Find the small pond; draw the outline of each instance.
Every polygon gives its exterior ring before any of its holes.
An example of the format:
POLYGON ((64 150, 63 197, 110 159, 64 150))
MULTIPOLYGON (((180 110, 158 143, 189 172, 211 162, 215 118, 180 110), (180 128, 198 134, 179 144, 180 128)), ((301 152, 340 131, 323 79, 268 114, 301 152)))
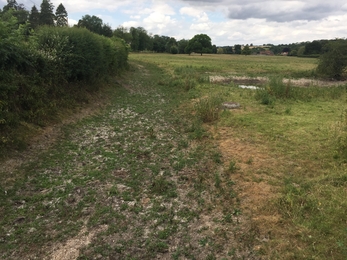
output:
POLYGON ((253 90, 257 89, 259 89, 261 88, 256 86, 250 85, 239 85, 239 88, 248 89, 255 89, 253 90))

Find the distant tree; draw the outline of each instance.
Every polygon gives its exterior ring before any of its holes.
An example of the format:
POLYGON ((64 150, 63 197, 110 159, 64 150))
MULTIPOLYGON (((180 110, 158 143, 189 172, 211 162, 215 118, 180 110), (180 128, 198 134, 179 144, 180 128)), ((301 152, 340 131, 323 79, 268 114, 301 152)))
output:
POLYGON ((171 54, 178 54, 179 50, 178 52, 178 47, 174 45, 172 45, 170 49, 171 54))
POLYGON ((17 0, 7 0, 7 6, 6 4, 3 8, 3 11, 6 12, 10 10, 11 9, 15 10, 16 11, 21 10, 25 10, 24 6, 23 4, 19 4, 15 1, 17 0))
POLYGON ((301 46, 301 48, 300 46, 297 52, 297 56, 299 56, 299 57, 304 55, 305 51, 305 46, 301 46))
POLYGON ((179 52, 180 54, 184 54, 185 53, 185 49, 188 44, 189 41, 185 39, 181 39, 183 40, 178 41, 178 46, 179 52))
POLYGON ((139 51, 139 32, 135 27, 131 27, 130 29, 130 33, 132 38, 131 45, 130 43, 131 50, 136 52, 139 51))
POLYGON ((215 54, 217 53, 217 46, 216 45, 212 45, 212 53, 215 54))
POLYGON ((304 54, 307 55, 311 55, 320 54, 322 49, 322 44, 318 41, 312 41, 314 42, 307 43, 305 46, 305 50, 304 54))
POLYGON ((82 27, 87 29, 97 34, 106 36, 107 37, 111 37, 113 36, 113 32, 110 26, 106 24, 103 23, 102 19, 96 16, 91 16, 87 14, 88 15, 83 16, 78 22, 77 27, 82 27))
POLYGON ((270 49, 269 50, 273 52, 275 55, 280 54, 282 53, 283 47, 282 45, 271 45, 270 49))
POLYGON ((59 27, 69 26, 68 25, 68 14, 65 8, 61 2, 57 8, 55 14, 56 25, 59 27))
POLYGON ((40 14, 38 10, 35 5, 34 5, 31 10, 29 15, 29 19, 30 27, 33 29, 37 28, 39 26, 40 18, 40 14))
POLYGON ((113 35, 124 40, 126 43, 130 43, 132 38, 131 34, 129 33, 128 29, 122 26, 119 26, 118 28, 114 30, 113 35))
POLYGON ((53 5, 50 1, 51 0, 43 0, 40 7, 42 9, 40 10, 39 23, 41 25, 46 25, 53 26, 54 24, 55 17, 53 13, 54 6, 53 5))
POLYGON ((202 55, 204 53, 211 53, 212 51, 212 46, 211 39, 208 35, 204 34, 197 34, 199 35, 195 35, 191 40, 189 40, 188 44, 185 49, 185 52, 190 54, 190 53, 194 52, 199 53, 202 55))
MULTIPOLYGON (((234 53, 233 50, 232 46, 226 46, 224 47, 223 47, 225 55, 226 54, 233 54, 234 53)), ((240 47, 241 49, 241 46, 240 47)))
POLYGON ((92 32, 99 34, 101 33, 103 23, 102 19, 96 16, 91 16, 87 14, 87 15, 82 16, 82 17, 78 22, 77 26, 85 28, 92 32))
POLYGON ((343 78, 345 73, 347 72, 347 40, 335 40, 337 41, 332 41, 328 43, 327 48, 327 52, 320 56, 319 61, 317 68, 317 73, 322 76, 339 80, 343 78))
POLYGON ((242 48, 241 50, 241 45, 237 44, 238 45, 234 45, 234 53, 237 54, 241 54, 242 48))
POLYGON ((169 43, 170 37, 166 36, 153 35, 152 40, 153 45, 152 50, 155 52, 162 53, 166 51, 166 48, 168 41, 169 43))
POLYGON ((7 0, 7 6, 6 4, 3 8, 3 12, 6 12, 11 11, 11 15, 12 15, 17 18, 17 24, 24 24, 26 23, 28 19, 29 13, 25 8, 23 4, 19 4, 15 1, 17 0, 7 0))
POLYGON ((103 24, 102 29, 101 27, 101 32, 100 34, 105 36, 107 37, 111 37, 113 36, 113 32, 111 26, 107 24, 103 24))
POLYGON ((174 46, 178 47, 177 46, 177 42, 175 38, 171 37, 170 37, 166 43, 165 46, 165 51, 168 53, 172 53, 171 51, 171 47, 174 46))
POLYGON ((292 50, 291 52, 290 50, 289 56, 297 56, 298 51, 296 50, 292 50))
POLYGON ((248 44, 243 48, 241 53, 244 55, 250 55, 251 54, 251 50, 248 44))
POLYGON ((131 44, 130 44, 132 51, 136 51, 134 52, 148 50, 153 50, 153 40, 148 34, 146 30, 142 27, 136 27, 138 28, 131 27, 130 29, 130 33, 132 37, 131 44))
POLYGON ((147 31, 142 27, 137 27, 138 32, 139 36, 139 51, 149 50, 150 52, 153 48, 153 42, 151 37, 149 36, 147 31))
POLYGON ((219 47, 217 50, 217 54, 224 54, 225 53, 224 48, 219 47))

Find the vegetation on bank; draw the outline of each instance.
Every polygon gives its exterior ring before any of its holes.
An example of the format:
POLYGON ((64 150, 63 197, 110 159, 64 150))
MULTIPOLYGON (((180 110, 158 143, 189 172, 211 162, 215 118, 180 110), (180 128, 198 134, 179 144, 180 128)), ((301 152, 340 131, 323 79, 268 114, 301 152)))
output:
POLYGON ((0 253, 5 258, 21 259, 25 257, 51 257, 57 244, 62 248, 69 241, 92 241, 91 244, 79 243, 80 259, 109 258, 132 258, 151 259, 155 258, 240 259, 308 259, 345 259, 347 243, 345 226, 347 213, 346 196, 347 179, 346 164, 346 85, 332 87, 311 85, 299 88, 290 82, 283 83, 282 79, 310 75, 317 64, 317 60, 285 57, 274 57, 215 55, 174 55, 133 53, 128 56, 132 65, 128 75, 120 80, 125 85, 114 87, 110 106, 100 114, 64 128, 64 138, 55 145, 15 171, 2 170, 0 190, 3 234, 0 238, 0 253), (242 108, 234 110, 223 109, 220 105, 225 101, 238 102, 242 108), (238 88, 238 84, 258 85, 258 90, 238 88), (271 78, 266 82, 256 82, 257 76, 271 78), (213 76, 221 76, 221 81, 209 82, 213 76))
POLYGON ((106 81, 109 75, 117 74, 127 66, 128 49, 124 41, 115 37, 109 38, 95 34, 86 29, 81 28, 57 27, 39 27, 34 31, 30 31, 30 24, 19 24, 17 19, 10 11, 0 16, 0 134, 0 146, 13 145, 14 137, 11 132, 20 124, 33 124, 42 125, 63 107, 72 106, 77 102, 83 100, 84 93, 96 91, 102 82, 106 81))

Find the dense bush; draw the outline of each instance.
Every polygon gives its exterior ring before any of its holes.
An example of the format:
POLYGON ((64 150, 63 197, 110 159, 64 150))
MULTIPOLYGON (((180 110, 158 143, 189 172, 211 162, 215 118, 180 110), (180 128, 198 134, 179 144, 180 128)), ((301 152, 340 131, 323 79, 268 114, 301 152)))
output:
POLYGON ((79 93, 96 90, 98 83, 104 80, 111 74, 117 73, 127 66, 128 49, 122 39, 114 38, 108 38, 92 33, 86 29, 62 27, 41 27, 36 31, 29 34, 26 25, 18 25, 16 18, 12 16, 1 16, 0 22, 0 146, 8 140, 12 128, 20 122, 42 124, 47 116, 54 114, 68 98, 72 104, 79 99, 79 93))
POLYGON ((327 51, 322 55, 319 60, 319 64, 317 68, 317 73, 321 76, 339 80, 346 76, 347 62, 347 40, 338 40, 327 43, 327 51))

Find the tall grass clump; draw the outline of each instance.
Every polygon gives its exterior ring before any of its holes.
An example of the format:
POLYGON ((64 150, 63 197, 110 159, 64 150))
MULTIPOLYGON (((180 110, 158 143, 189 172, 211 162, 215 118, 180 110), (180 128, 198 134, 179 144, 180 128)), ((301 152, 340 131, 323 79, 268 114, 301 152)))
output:
POLYGON ((289 99, 294 97, 293 87, 291 86, 290 82, 286 83, 283 82, 283 77, 279 77, 275 76, 277 77, 272 77, 270 78, 268 83, 267 84, 264 88, 259 88, 256 93, 255 98, 265 105, 273 105, 276 99, 289 99))
POLYGON ((191 66, 183 66, 175 68, 174 73, 176 77, 176 79, 178 78, 180 82, 184 89, 188 91, 189 90, 193 89, 199 84, 203 83, 208 82, 208 77, 202 74, 193 67, 191 66))
POLYGON ((207 96, 201 98, 197 100, 194 107, 196 112, 196 115, 198 119, 205 123, 212 122, 218 119, 219 119, 219 117, 221 106, 224 100, 224 97, 222 93, 216 92, 218 93, 211 93, 207 96))
POLYGON ((306 102, 311 101, 314 99, 321 100, 339 99, 345 95, 346 86, 323 87, 319 86, 308 86, 303 87, 299 86, 293 86, 290 81, 285 83, 282 77, 272 77, 266 85, 262 88, 257 89, 255 96, 256 100, 260 100, 261 104, 268 105, 274 105, 276 100, 298 100, 306 102))
POLYGON ((347 161, 347 110, 345 110, 342 115, 341 117, 341 121, 338 122, 336 128, 336 134, 335 138, 336 142, 336 149, 340 158, 347 161))
POLYGON ((73 106, 85 92, 96 91, 100 83, 105 80, 108 76, 119 72, 126 67, 128 54, 127 47, 122 40, 115 38, 108 38, 92 33, 86 29, 62 27, 40 27, 37 31, 28 33, 29 31, 26 25, 18 25, 17 19, 9 15, 0 17, 0 144, 0 148, 10 142, 13 137, 13 129, 20 125, 30 124, 43 125, 45 121, 66 105, 73 106))

